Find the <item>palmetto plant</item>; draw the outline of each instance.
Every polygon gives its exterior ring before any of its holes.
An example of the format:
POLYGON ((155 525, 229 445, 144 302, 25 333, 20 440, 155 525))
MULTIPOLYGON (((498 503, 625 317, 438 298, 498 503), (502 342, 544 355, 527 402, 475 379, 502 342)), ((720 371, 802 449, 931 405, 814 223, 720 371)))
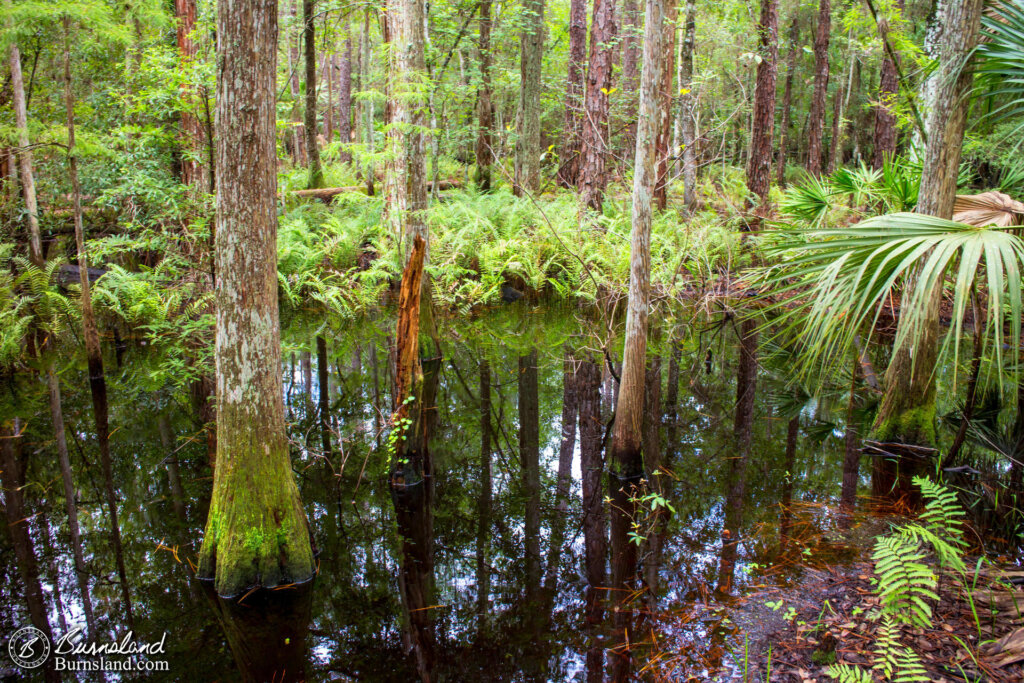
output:
POLYGON ((985 290, 987 306, 984 351, 992 352, 997 365, 1002 365, 1005 343, 1015 354, 1020 348, 1022 301, 1021 269, 1024 262, 1024 242, 1011 229, 973 226, 919 214, 900 213, 872 218, 848 227, 791 231, 783 241, 767 248, 769 260, 786 266, 767 271, 767 281, 781 298, 772 305, 777 322, 789 322, 785 334, 799 333, 804 349, 804 369, 848 358, 857 335, 873 333, 885 303, 892 298, 903 302, 899 314, 907 323, 900 326, 894 348, 918 336, 928 320, 928 296, 938 284, 952 283, 953 324, 940 349, 940 358, 952 353, 956 362, 964 334, 963 319, 975 289, 985 290), (907 281, 915 283, 913 289, 894 297, 907 281))
MULTIPOLYGON (((987 115, 994 121, 1004 121, 1024 114, 1024 0, 1002 0, 992 3, 982 21, 982 41, 976 51, 979 92, 1003 102, 987 115)), ((1013 135, 1019 133, 1024 123, 1013 130, 1013 135)))

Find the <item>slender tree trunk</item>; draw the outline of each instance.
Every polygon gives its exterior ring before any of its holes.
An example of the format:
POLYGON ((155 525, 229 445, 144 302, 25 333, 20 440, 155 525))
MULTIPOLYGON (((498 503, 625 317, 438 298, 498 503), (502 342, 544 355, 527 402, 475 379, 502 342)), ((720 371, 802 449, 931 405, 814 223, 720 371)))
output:
POLYGON ((528 600, 537 597, 536 590, 540 584, 540 511, 539 506, 540 484, 539 461, 539 417, 537 351, 533 351, 528 355, 519 357, 518 390, 519 434, 519 445, 521 464, 522 489, 527 500, 537 504, 527 504, 524 527, 526 570, 528 581, 528 600))
POLYGON ((693 59, 696 34, 696 0, 687 0, 684 33, 680 58, 680 68, 679 85, 681 94, 679 113, 682 162, 682 174, 684 189, 684 205, 689 210, 694 210, 696 203, 697 159, 695 108, 696 102, 693 92, 693 59))
POLYGON ((841 83, 836 89, 834 94, 832 126, 828 156, 827 173, 830 175, 835 172, 840 158, 842 145, 841 136, 842 130, 843 104, 844 90, 841 83))
MULTIPOLYGON (((610 455, 613 470, 611 474, 612 520, 612 586, 621 599, 628 595, 636 572, 636 546, 627 539, 635 505, 629 501, 630 489, 638 483, 643 473, 641 442, 650 288, 650 237, 653 193, 656 181, 656 139, 660 124, 659 89, 664 48, 664 8, 662 0, 646 0, 643 64, 641 79, 632 203, 632 224, 630 258, 630 277, 623 362, 610 455)), ((624 681, 629 677, 631 657, 627 649, 616 654, 613 661, 613 680, 624 681)), ((616 629, 628 634, 631 620, 628 609, 617 613, 616 629)))
POLYGON ((342 163, 351 163, 352 157, 347 147, 352 141, 352 43, 351 36, 347 34, 345 42, 345 50, 341 58, 338 71, 339 79, 338 96, 339 100, 338 107, 338 128, 340 140, 343 146, 341 156, 342 163))
POLYGON ((80 277, 83 326, 91 391, 106 499, 111 526, 111 536, 127 621, 130 627, 134 627, 133 613, 117 512, 117 497, 113 481, 112 465, 109 448, 108 403, 99 336, 93 312, 84 239, 83 215, 75 145, 74 101, 72 89, 70 51, 70 19, 64 16, 64 75, 66 124, 68 135, 67 157, 69 178, 71 183, 76 245, 80 277))
MULTIPOLYGON (((334 125, 334 108, 333 104, 334 90, 334 59, 335 55, 330 54, 326 49, 321 54, 321 73, 320 82, 326 91, 326 105, 323 112, 324 126, 324 138, 325 144, 330 144, 333 140, 335 128, 334 125)), ((326 35, 326 21, 324 21, 324 32, 326 35)))
MULTIPOLYGON (((579 424, 583 521, 585 568, 587 583, 585 616, 588 624, 598 624, 603 618, 604 588, 606 583, 607 537, 602 481, 604 472, 602 452, 603 425, 601 419, 601 398, 600 394, 601 374, 597 363, 591 358, 582 359, 576 371, 576 388, 579 404, 579 424)), ((592 656, 588 651, 588 662, 592 656)))
POLYGON ((289 86, 293 103, 292 112, 292 150, 294 166, 306 166, 307 160, 304 125, 300 113, 301 100, 300 95, 300 87, 299 44, 301 43, 304 23, 297 22, 298 4, 301 0, 292 0, 291 11, 291 17, 297 28, 294 38, 294 42, 290 41, 288 54, 289 58, 288 68, 290 73, 289 86))
POLYGON ((555 496, 555 518, 552 522, 546 574, 544 586, 549 600, 553 599, 557 586, 557 572, 562 554, 566 527, 568 520, 569 497, 572 480, 572 463, 576 440, 578 404, 578 393, 576 388, 575 367, 576 362, 571 350, 567 346, 564 351, 563 368, 563 387, 560 443, 555 496))
POLYGON ((784 87, 783 98, 781 106, 782 114, 779 131, 779 141, 776 166, 776 180, 779 187, 784 187, 786 183, 785 174, 786 168, 788 137, 792 116, 792 89, 796 68, 797 58, 802 47, 799 43, 799 25, 796 17, 794 17, 790 29, 790 46, 787 61, 787 73, 784 87))
POLYGON ((587 44, 587 0, 570 0, 569 33, 570 37, 564 125, 560 155, 561 164, 558 175, 558 183, 564 187, 572 187, 576 185, 579 172, 581 149, 581 136, 582 132, 585 60, 587 44))
MULTIPOLYGON (((30 532, 23 494, 25 482, 22 468, 21 447, 22 427, 19 419, 0 423, 0 479, 4 492, 4 510, 8 529, 10 533, 21 581, 21 587, 24 592, 32 626, 40 630, 53 643, 53 634, 47 618, 47 610, 41 583, 38 563, 30 532)), ((54 669, 54 657, 47 657, 43 664, 45 681, 58 681, 62 678, 54 669)))
POLYGON ((747 171, 747 185, 750 191, 759 198, 758 217, 763 218, 768 210, 767 201, 770 185, 775 114, 778 50, 778 9, 777 0, 761 0, 761 14, 758 28, 760 61, 757 67, 750 155, 747 171))
POLYGON ((491 167, 493 156, 492 145, 493 113, 491 79, 491 0, 481 0, 479 8, 479 21, 478 54, 480 73, 480 84, 477 94, 477 119, 478 123, 475 147, 476 173, 475 181, 479 189, 484 192, 489 192, 491 188, 491 167))
POLYGON ((615 0, 594 0, 584 107, 581 167, 578 180, 581 201, 585 208, 599 214, 602 212, 604 194, 607 183, 608 125, 609 99, 608 95, 612 86, 613 64, 613 45, 617 31, 615 21, 615 0))
POLYGON ((275 106, 277 3, 240 0, 220 0, 217 10, 217 178, 216 255, 218 278, 216 290, 217 458, 211 502, 197 570, 199 578, 214 579, 214 588, 220 596, 233 596, 254 586, 268 587, 311 579, 314 569, 311 535, 292 469, 285 427, 277 292, 275 106))
POLYGON ((831 0, 820 0, 817 30, 814 42, 815 70, 807 139, 807 171, 816 177, 821 173, 822 151, 827 93, 829 78, 829 59, 828 55, 831 29, 831 0))
MULTIPOLYGON (((874 106, 874 144, 872 165, 875 170, 882 170, 886 157, 895 155, 897 138, 896 127, 896 117, 893 112, 899 93, 897 66, 887 53, 881 67, 877 100, 874 106)), ((879 29, 883 41, 887 40, 888 26, 881 22, 879 29)), ((904 7, 904 0, 898 0, 898 6, 901 12, 904 7)))
MULTIPOLYGON (((931 75, 933 99, 925 103, 927 136, 917 213, 949 219, 953 212, 972 73, 961 67, 977 43, 983 0, 940 0, 938 20, 943 32, 939 40, 938 66, 931 75)), ((935 420, 935 365, 937 360, 942 286, 940 281, 929 295, 927 312, 919 335, 907 335, 906 342, 894 350, 885 378, 885 392, 873 429, 875 438, 881 441, 933 446, 937 443, 935 420)), ((910 490, 910 480, 916 469, 904 458, 900 464, 899 487, 901 491, 910 490)), ((914 291, 916 276, 904 285, 904 293, 914 291)), ((909 324, 902 317, 898 325, 909 324)))
POLYGON ((855 421, 856 395, 856 386, 859 378, 860 366, 860 361, 859 357, 854 357, 846 418, 846 429, 844 437, 844 445, 845 449, 841 495, 841 504, 847 510, 853 510, 856 503, 857 488, 859 480, 860 460, 861 452, 858 426, 855 421))
POLYGON ((326 339, 322 335, 318 335, 316 339, 317 353, 319 403, 318 408, 319 426, 321 434, 322 450, 323 454, 329 461, 333 456, 332 443, 331 445, 330 413, 329 376, 326 339))
POLYGON ((303 16, 303 35, 305 82, 304 131, 309 173, 308 188, 319 188, 323 186, 323 175, 318 142, 317 87, 317 68, 314 21, 315 0, 302 0, 303 16))
POLYGON ((541 187, 540 169, 541 141, 540 108, 542 65, 544 45, 544 0, 523 0, 524 16, 521 40, 520 83, 516 128, 517 134, 514 167, 514 193, 520 196, 525 193, 537 193, 541 187))
POLYGON ((393 177, 392 183, 394 205, 390 215, 395 224, 396 233, 402 236, 406 261, 411 253, 414 239, 418 237, 424 241, 425 261, 429 261, 429 237, 426 223, 427 197, 425 153, 426 104, 422 92, 422 81, 426 76, 423 0, 398 0, 399 11, 392 14, 389 24, 393 33, 391 45, 394 69, 390 81, 394 88, 392 105, 395 128, 391 135, 394 152, 393 177))
POLYGON ((637 109, 638 90, 640 85, 640 39, 644 29, 643 19, 636 0, 623 0, 621 28, 621 62, 622 96, 627 103, 625 124, 623 134, 623 157, 628 160, 635 148, 637 125, 636 118, 632 115, 637 109))
POLYGON ((477 516, 478 530, 476 542, 477 610, 481 625, 481 629, 490 604, 490 568, 488 562, 488 544, 491 526, 492 490, 492 470, 491 419, 490 415, 491 405, 491 383, 489 363, 485 360, 480 363, 480 415, 481 435, 480 492, 477 503, 477 516))
MULTIPOLYGON (((23 198, 25 203, 29 233, 28 252, 30 261, 39 268, 43 268, 44 260, 38 216, 38 210, 33 167, 33 159, 28 131, 26 97, 22 72, 20 52, 16 43, 12 40, 9 46, 9 61, 11 76, 11 88, 19 148, 18 157, 23 198)), ((4 6, 9 7, 9 0, 5 0, 4 6)))
MULTIPOLYGON (((662 461, 661 438, 660 429, 662 421, 660 388, 662 372, 661 360, 655 357, 651 359, 646 370, 642 443, 645 470, 651 474, 649 481, 649 489, 659 494, 664 494, 661 475, 662 461)), ((646 556, 644 562, 644 579, 646 586, 648 604, 652 610, 656 608, 656 599, 658 591, 665 527, 668 521, 666 509, 660 508, 653 512, 649 532, 646 541, 646 556)))
MULTIPOLYGON (((364 78, 368 81, 371 68, 372 51, 370 43, 370 9, 366 9, 364 16, 363 32, 361 36, 362 64, 364 78)), ((367 97, 364 101, 364 131, 365 137, 364 141, 368 154, 372 155, 375 151, 374 114, 373 100, 367 97)), ((372 162, 366 162, 365 174, 368 196, 375 196, 375 169, 372 162)), ((364 90, 368 89, 369 83, 364 83, 364 90)))
MULTIPOLYGON (((187 107, 180 112, 182 149, 181 182, 200 192, 207 192, 209 185, 209 180, 206 176, 205 154, 206 136, 201 123, 192 110, 187 107)), ((176 32, 177 46, 183 68, 189 69, 198 54, 192 35, 197 18, 197 9, 196 0, 175 0, 174 5, 177 23, 176 32)), ((193 87, 188 82, 182 85, 183 98, 187 103, 196 97, 193 87)))
POLYGON ((82 600, 83 609, 89 634, 95 636, 95 624, 88 580, 88 575, 82 548, 81 532, 78 517, 77 500, 67 445, 59 381, 54 370, 54 364, 52 360, 47 369, 47 380, 49 392, 49 405, 65 498, 65 508, 68 518, 68 525, 77 582, 82 600))
POLYGON ((667 206, 667 196, 670 170, 672 119, 672 104, 674 100, 673 79, 675 67, 677 24, 678 9, 676 0, 664 0, 665 22, 660 90, 659 97, 661 105, 660 127, 657 133, 656 142, 657 176, 654 197, 657 208, 663 211, 667 206))

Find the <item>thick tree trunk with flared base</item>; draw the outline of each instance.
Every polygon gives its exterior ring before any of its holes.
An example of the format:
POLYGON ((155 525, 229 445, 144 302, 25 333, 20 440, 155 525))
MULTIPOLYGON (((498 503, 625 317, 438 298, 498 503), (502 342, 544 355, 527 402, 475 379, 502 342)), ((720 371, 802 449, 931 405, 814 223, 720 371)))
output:
MULTIPOLYGON (((917 213, 948 219, 952 218, 968 103, 967 97, 972 81, 971 71, 960 68, 977 42, 983 0, 943 0, 938 9, 942 34, 938 43, 938 68, 930 75, 932 100, 924 103, 928 114, 926 121, 927 139, 917 213)), ((872 431, 874 440, 931 448, 937 446, 935 368, 938 352, 940 307, 942 299, 942 288, 939 282, 928 295, 926 312, 919 333, 914 337, 907 333, 904 343, 894 351, 885 378, 885 393, 872 431)), ((909 454, 896 460, 876 458, 876 495, 889 490, 918 499, 910 479, 929 465, 925 460, 909 454)), ((916 272, 904 285, 905 297, 915 289, 918 277, 916 272)), ((909 323, 902 316, 899 323, 901 327, 909 323)))
POLYGON ((201 578, 213 579, 217 594, 231 597, 256 586, 267 587, 309 581, 315 573, 310 533, 292 470, 285 425, 280 349, 276 256, 277 211, 276 204, 275 92, 277 20, 276 3, 223 0, 218 5, 217 175, 218 179, 216 253, 218 278, 216 292, 217 458, 212 497, 196 574, 201 578))

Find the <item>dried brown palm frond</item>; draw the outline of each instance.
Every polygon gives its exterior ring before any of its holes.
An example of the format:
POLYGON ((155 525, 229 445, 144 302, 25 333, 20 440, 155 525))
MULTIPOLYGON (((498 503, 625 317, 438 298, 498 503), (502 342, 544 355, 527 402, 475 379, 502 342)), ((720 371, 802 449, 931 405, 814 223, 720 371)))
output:
POLYGON ((1002 193, 995 191, 974 195, 958 195, 955 202, 953 220, 957 222, 978 227, 993 225, 999 227, 1008 227, 1020 224, 1024 213, 1024 203, 1017 201, 1002 193))

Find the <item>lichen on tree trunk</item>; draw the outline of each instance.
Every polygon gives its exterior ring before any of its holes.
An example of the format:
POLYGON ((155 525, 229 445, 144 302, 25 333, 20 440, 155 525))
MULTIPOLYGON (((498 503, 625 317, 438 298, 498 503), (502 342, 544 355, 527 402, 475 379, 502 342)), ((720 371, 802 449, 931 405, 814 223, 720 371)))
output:
POLYGON ((310 580, 314 573, 313 553, 308 525, 291 467, 285 426, 280 350, 276 257, 277 214, 276 208, 275 92, 277 20, 276 3, 224 0, 218 4, 217 153, 218 194, 217 199, 216 262, 219 275, 216 288, 217 458, 212 498, 197 570, 200 578, 213 578, 217 594, 230 597, 254 586, 268 587, 310 580))

